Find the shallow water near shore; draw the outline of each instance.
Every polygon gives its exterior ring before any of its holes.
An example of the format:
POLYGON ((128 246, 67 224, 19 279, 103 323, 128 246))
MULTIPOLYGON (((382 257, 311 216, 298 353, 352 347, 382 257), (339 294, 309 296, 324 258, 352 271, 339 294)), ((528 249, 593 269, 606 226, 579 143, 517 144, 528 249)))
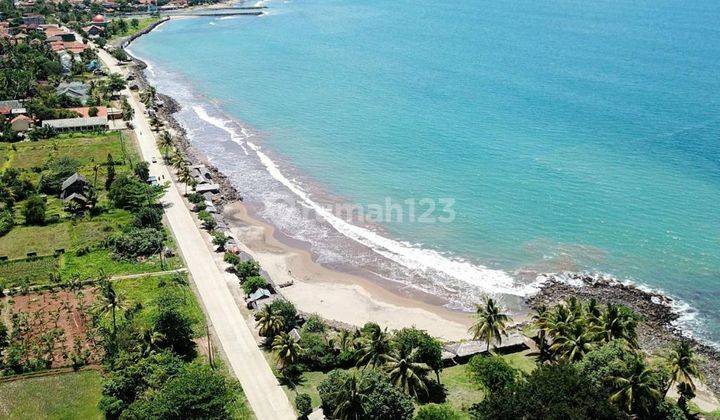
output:
POLYGON ((534 272, 569 270, 600 271, 668 293, 693 307, 683 320, 705 339, 720 340, 720 208, 720 97, 720 32, 714 22, 720 14, 720 5, 712 1, 623 3, 525 2, 508 4, 473 1, 446 7, 414 2, 383 2, 307 1, 269 4, 269 15, 258 18, 206 18, 174 20, 136 41, 129 50, 151 64, 147 74, 160 92, 173 96, 184 107, 178 116, 194 145, 231 178, 258 213, 290 238, 306 242, 320 263, 340 268, 360 267, 401 286, 410 285, 444 299, 449 307, 466 308, 484 292, 504 294, 511 305, 533 289, 534 272), (387 198, 400 204, 407 200, 454 198, 455 219, 449 223, 390 222, 361 227, 324 214, 320 204, 348 203, 383 204, 387 198), (307 218, 305 208, 326 217, 307 218))

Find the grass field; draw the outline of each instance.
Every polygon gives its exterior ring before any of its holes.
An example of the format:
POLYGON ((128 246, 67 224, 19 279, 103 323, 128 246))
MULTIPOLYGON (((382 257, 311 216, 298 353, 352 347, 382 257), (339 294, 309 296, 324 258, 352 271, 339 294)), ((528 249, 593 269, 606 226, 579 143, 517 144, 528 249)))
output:
POLYGON ((187 282, 185 274, 154 276, 119 280, 113 283, 117 291, 125 300, 131 304, 139 303, 143 308, 134 318, 142 325, 149 326, 153 315, 156 310, 155 301, 165 293, 173 293, 182 303, 182 310, 194 321, 195 335, 200 336, 205 335, 205 319, 201 308, 187 282), (176 281, 179 276, 181 282, 176 281))
POLYGON ((57 271, 59 260, 56 256, 45 257, 30 259, 17 260, 0 263, 0 288, 11 288, 36 284, 46 284, 51 282, 51 275, 57 271))
POLYGON ((36 378, 32 378, 0 383, 0 419, 101 419, 103 414, 96 408, 101 396, 101 375, 95 371, 83 371, 36 378))
POLYGON ((32 251, 36 252, 40 255, 50 255, 57 249, 63 249, 67 251, 77 250, 78 248, 95 245, 101 242, 114 231, 129 224, 133 216, 125 210, 113 209, 94 217, 75 220, 67 220, 42 226, 16 226, 7 234, 0 238, 0 255, 5 255, 11 259, 25 257, 26 253, 32 251))
POLYGON ((113 35, 112 40, 123 37, 132 35, 141 31, 145 29, 154 23, 160 20, 160 18, 154 17, 145 17, 147 18, 138 19, 140 24, 136 27, 131 27, 131 19, 125 19, 128 24, 127 30, 123 32, 119 32, 113 35))
MULTIPOLYGON (((471 406, 484 398, 484 393, 479 386, 471 382, 466 371, 466 365, 457 365, 444 368, 440 375, 441 381, 447 392, 447 401, 451 406, 467 415, 467 411, 471 406)), ((295 385, 295 391, 289 385, 282 386, 293 404, 296 393, 307 393, 312 397, 313 407, 319 407, 321 403, 317 387, 324 379, 327 374, 323 372, 313 371, 304 373, 295 385)), ((521 352, 508 354, 501 356, 513 367, 529 374, 536 367, 534 359, 529 356, 529 350, 521 352)), ((271 366, 275 367, 274 353, 265 352, 266 358, 271 366)), ((434 373, 430 375, 434 380, 434 373)))
MULTIPOLYGON (((79 133, 61 134, 50 139, 34 142, 6 143, 0 143, 0 154, 4 160, 0 162, 0 170, 12 167, 20 169, 29 169, 41 167, 52 157, 66 156, 79 160, 81 167, 81 172, 92 179, 92 167, 95 162, 100 163, 105 163, 109 152, 112 156, 114 161, 120 162, 125 166, 138 159, 138 154, 135 146, 118 132, 109 132, 105 133, 79 133)), ((104 174, 99 174, 98 182, 104 182, 104 174)), ((119 165, 116 169, 120 169, 119 165)))

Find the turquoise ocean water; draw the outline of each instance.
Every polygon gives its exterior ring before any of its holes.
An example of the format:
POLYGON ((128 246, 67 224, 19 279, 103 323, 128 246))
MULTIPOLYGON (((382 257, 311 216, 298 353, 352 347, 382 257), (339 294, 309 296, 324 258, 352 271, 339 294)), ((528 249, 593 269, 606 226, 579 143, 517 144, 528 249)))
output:
POLYGON ((532 290, 533 273, 566 270, 598 271, 664 291, 686 304, 682 320, 705 338, 720 342, 720 28, 719 1, 576 1, 456 2, 296 0, 267 3, 270 13, 260 18, 199 18, 174 20, 135 42, 130 51, 149 62, 148 74, 159 90, 176 98, 184 108, 178 116, 193 142, 232 178, 263 218, 277 225, 286 236, 307 242, 320 262, 364 268, 384 277, 444 297, 450 307, 464 308, 485 291, 519 297, 532 290), (345 202, 365 205, 423 199, 453 198, 454 221, 447 223, 389 222, 363 228, 328 217, 308 218, 303 209, 324 215, 317 203, 345 202))

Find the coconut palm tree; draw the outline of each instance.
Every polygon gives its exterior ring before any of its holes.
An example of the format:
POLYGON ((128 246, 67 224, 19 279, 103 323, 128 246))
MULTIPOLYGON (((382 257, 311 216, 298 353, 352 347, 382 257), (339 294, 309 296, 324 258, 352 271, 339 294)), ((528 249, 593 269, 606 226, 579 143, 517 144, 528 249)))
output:
POLYGON ((596 330, 601 340, 608 342, 615 339, 625 339, 631 347, 636 348, 637 344, 636 328, 637 324, 636 316, 630 310, 623 306, 615 304, 608 303, 605 309, 602 313, 598 321, 596 330))
POLYGON ((286 332, 282 332, 274 338, 272 345, 273 350, 277 351, 277 359, 280 368, 284 368, 294 363, 296 363, 303 351, 303 349, 294 339, 291 335, 286 332))
POLYGON ((585 354, 595 348, 595 334, 587 329, 583 322, 577 320, 565 335, 555 337, 553 343, 549 349, 564 360, 571 362, 580 361, 585 355, 585 354))
POLYGON ((185 195, 187 195, 188 191, 188 186, 193 184, 194 179, 190 170, 187 166, 182 166, 178 172, 178 180, 184 184, 185 184, 185 195))
POLYGON ((549 317, 551 316, 551 312, 544 304, 535 309, 535 313, 532 317, 533 322, 537 332, 533 340, 537 344, 539 351, 537 359, 539 363, 543 363, 552 360, 552 355, 548 338, 548 331, 550 323, 549 317))
POLYGON ((272 337, 284 329, 284 320, 280 313, 276 313, 272 306, 266 305, 254 316, 259 326, 259 335, 267 337, 272 337))
POLYGON ((177 171, 181 169, 183 167, 188 165, 187 161, 180 151, 176 149, 173 154, 174 155, 170 158, 173 168, 177 171))
POLYGON ((342 329, 338 334, 336 342, 338 346, 341 351, 346 351, 352 349, 353 347, 354 333, 347 329, 342 329))
POLYGON ((173 146, 173 141, 172 137, 168 131, 164 130, 160 135, 158 139, 158 144, 163 150, 164 155, 164 159, 167 163, 168 157, 169 148, 173 146))
POLYGON ((659 401, 662 397, 661 392, 655 388, 655 383, 652 370, 644 364, 641 360, 637 360, 629 377, 616 376, 611 378, 614 387, 614 391, 610 396, 610 401, 617 404, 629 414, 637 414, 635 408, 639 405, 645 408, 653 404, 638 404, 642 401, 659 401))
POLYGON ((102 272, 101 274, 101 279, 99 283, 99 295, 98 308, 101 314, 104 314, 110 312, 112 319, 113 334, 114 336, 117 330, 116 319, 116 313, 117 311, 125 308, 125 304, 124 299, 121 295, 117 293, 112 284, 102 272))
POLYGON ((421 395, 427 395, 428 391, 427 383, 428 383, 427 375, 432 369, 425 364, 416 362, 418 350, 415 348, 410 351, 404 350, 395 351, 391 354, 384 357, 387 363, 386 368, 390 381, 411 396, 417 398, 421 395))
POLYGON ((506 327, 511 318, 506 314, 502 313, 499 307, 497 306, 492 298, 488 298, 483 305, 477 305, 476 314, 476 322, 470 327, 469 331, 475 340, 483 340, 486 342, 488 351, 492 351, 490 346, 492 342, 495 342, 494 346, 501 344, 503 335, 507 336, 506 327))
POLYGON ((333 399, 338 402, 332 416, 340 420, 358 420, 365 417, 365 409, 364 404, 368 397, 366 388, 362 386, 361 382, 358 378, 357 373, 353 373, 346 381, 338 391, 333 394, 333 399))
POLYGON ((382 365, 384 361, 384 357, 390 353, 391 349, 390 340, 387 333, 387 327, 384 331, 378 328, 370 331, 369 335, 360 339, 362 345, 360 349, 361 355, 357 362, 357 366, 363 365, 366 366, 370 365, 374 367, 382 365))
POLYGON ((678 385, 678 390, 686 391, 685 396, 680 392, 680 398, 683 399, 688 396, 695 393, 696 387, 693 381, 693 377, 702 379, 702 374, 700 371, 700 363, 688 341, 683 340, 675 344, 673 349, 667 358, 667 362, 671 375, 671 379, 665 392, 665 396, 673 384, 678 385))

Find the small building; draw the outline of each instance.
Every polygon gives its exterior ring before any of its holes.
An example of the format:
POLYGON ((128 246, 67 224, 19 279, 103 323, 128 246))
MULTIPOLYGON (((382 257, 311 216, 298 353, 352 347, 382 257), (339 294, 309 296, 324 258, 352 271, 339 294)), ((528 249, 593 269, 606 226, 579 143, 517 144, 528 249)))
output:
POLYGON ((121 110, 116 108, 107 108, 106 111, 108 120, 121 120, 123 119, 123 115, 121 110))
POLYGON ((51 127, 56 130, 61 132, 74 131, 104 131, 109 129, 108 119, 105 117, 91 117, 87 118, 73 118, 63 119, 45 120, 41 123, 43 127, 51 127))
MULTIPOLYGON (((488 353, 489 351, 487 344, 484 340, 468 340, 464 341, 448 343, 443 346, 442 359, 444 363, 448 364, 461 363, 466 361, 473 356, 479 354, 488 353)), ((530 348, 526 343, 526 338, 517 332, 511 332, 508 336, 503 338, 501 344, 495 347, 491 343, 491 348, 500 353, 518 351, 530 348)))
POLYGON ((76 194, 83 195, 90 184, 88 182, 84 177, 76 172, 64 181, 61 186, 61 191, 60 198, 64 200, 67 198, 69 199, 72 195, 76 194))
POLYGON ((64 82, 60 83, 56 89, 56 93, 60 96, 64 95, 71 98, 75 99, 79 101, 83 104, 85 104, 89 98, 90 86, 87 84, 77 81, 71 82, 64 82))
POLYGON ((63 199, 65 206, 71 205, 72 204, 77 205, 80 209, 84 209, 88 207, 89 201, 83 194, 77 193, 73 193, 63 199))
POLYGON ((25 25, 29 27, 36 28, 45 23, 45 19, 43 15, 37 14, 27 14, 22 16, 23 25, 25 25))
POLYGON ((17 116, 11 120, 11 130, 14 132, 24 132, 30 129, 32 125, 33 121, 30 117, 21 114, 17 116))
POLYGON ((92 19, 90 24, 94 26, 98 26, 103 27, 107 26, 108 22, 105 17, 101 14, 96 14, 92 19))
POLYGON ((26 111, 21 101, 17 100, 2 100, 0 103, 0 115, 8 117, 16 116, 20 114, 24 114, 26 111))
POLYGON ((83 31, 86 33, 89 38, 96 38, 102 35, 105 31, 105 30, 104 26, 96 25, 98 24, 91 24, 91 25, 83 27, 83 31))
POLYGON ((269 290, 264 288, 261 288, 250 294, 246 301, 248 309, 252 309, 257 306, 257 302, 263 299, 271 298, 272 294, 269 290))

